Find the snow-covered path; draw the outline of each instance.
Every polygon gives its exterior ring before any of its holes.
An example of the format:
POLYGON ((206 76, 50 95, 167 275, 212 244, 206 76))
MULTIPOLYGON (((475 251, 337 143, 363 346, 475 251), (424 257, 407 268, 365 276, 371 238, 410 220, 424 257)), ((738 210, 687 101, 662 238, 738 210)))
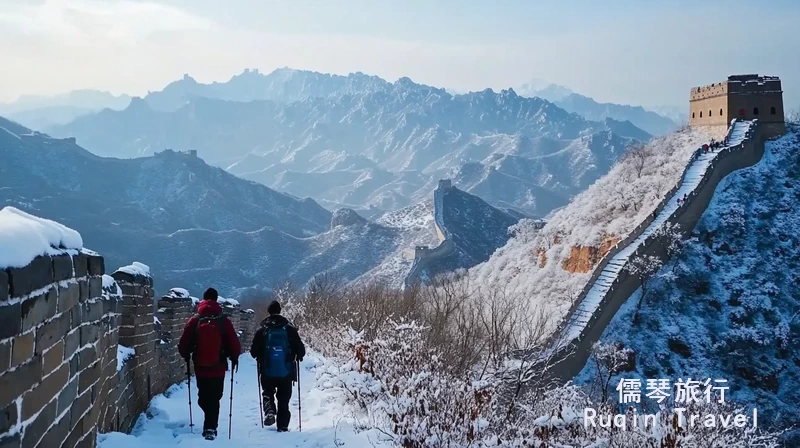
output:
POLYGON ((192 381, 192 399, 194 431, 190 432, 189 421, 187 385, 173 386, 165 394, 153 398, 149 411, 150 419, 142 416, 131 434, 111 433, 98 436, 98 448, 122 448, 190 446, 238 447, 308 447, 323 448, 380 446, 377 435, 370 432, 354 433, 351 419, 347 418, 342 401, 341 393, 336 389, 319 389, 315 372, 323 367, 323 360, 310 352, 302 364, 301 377, 302 421, 302 432, 298 432, 297 393, 295 388, 290 405, 292 419, 289 433, 276 433, 275 426, 261 429, 256 368, 255 362, 248 354, 242 355, 239 372, 235 374, 232 437, 228 441, 228 420, 230 397, 230 376, 226 377, 225 392, 221 405, 218 439, 212 442, 205 441, 201 436, 203 413, 197 405, 197 391, 192 381))
POLYGON ((753 122, 747 121, 736 121, 731 129, 726 146, 699 155, 688 168, 679 188, 651 224, 643 231, 641 235, 624 248, 613 257, 586 294, 582 301, 568 321, 562 332, 563 336, 557 339, 558 345, 556 349, 578 338, 587 325, 619 274, 636 250, 676 212, 680 206, 679 199, 692 193, 700 183, 713 161, 721 151, 728 147, 735 146, 742 143, 753 122))

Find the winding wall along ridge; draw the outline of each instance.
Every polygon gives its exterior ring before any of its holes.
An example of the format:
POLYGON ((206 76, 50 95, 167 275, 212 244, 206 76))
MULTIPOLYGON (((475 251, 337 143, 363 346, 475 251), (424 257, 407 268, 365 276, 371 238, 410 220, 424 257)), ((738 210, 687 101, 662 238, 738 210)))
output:
POLYGON ((414 284, 418 280, 421 270, 434 261, 442 259, 450 255, 453 251, 455 246, 444 223, 443 215, 444 199, 447 189, 440 185, 434 191, 434 227, 441 244, 422 255, 416 256, 410 269, 404 280, 404 287, 408 287, 414 284))
POLYGON ((619 308, 639 286, 638 278, 628 274, 624 268, 634 258, 641 255, 654 255, 665 261, 668 257, 664 242, 657 232, 667 222, 677 224, 684 237, 691 232, 710 202, 719 181, 735 170, 751 166, 760 160, 764 151, 764 140, 757 121, 741 121, 733 120, 726 139, 726 147, 706 153, 699 150, 691 157, 678 184, 669 192, 651 215, 604 256, 577 300, 559 324, 556 331, 546 343, 542 359, 551 361, 547 376, 565 382, 578 374, 588 360, 592 346, 598 339, 619 308), (679 207, 676 201, 686 194, 688 199, 679 207))

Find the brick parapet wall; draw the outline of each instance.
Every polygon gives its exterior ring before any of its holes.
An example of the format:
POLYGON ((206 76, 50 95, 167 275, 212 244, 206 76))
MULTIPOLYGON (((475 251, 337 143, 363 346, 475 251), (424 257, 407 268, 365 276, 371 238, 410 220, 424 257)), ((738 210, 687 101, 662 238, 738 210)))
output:
MULTIPOLYGON (((87 251, 79 253, 38 257, 25 267, 0 270, 0 422, 0 448, 63 447, 95 447, 98 433, 116 431, 129 432, 154 396, 185 380, 185 364, 178 354, 177 344, 186 322, 195 311, 191 298, 168 296, 161 299, 155 311, 153 301, 153 278, 116 271, 104 287, 104 261, 102 256, 87 251), (136 353, 121 366, 117 366, 119 346, 131 347, 136 353)), ((244 341, 253 333, 253 317, 233 306, 227 311, 244 341)))

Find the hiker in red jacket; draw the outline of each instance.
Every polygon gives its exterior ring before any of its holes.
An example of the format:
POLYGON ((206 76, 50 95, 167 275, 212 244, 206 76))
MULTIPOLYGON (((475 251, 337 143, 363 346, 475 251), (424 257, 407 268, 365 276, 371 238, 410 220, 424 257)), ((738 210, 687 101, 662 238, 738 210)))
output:
POLYGON ((203 436, 210 441, 216 437, 220 407, 220 401, 223 396, 225 375, 228 369, 227 359, 231 359, 231 368, 238 372, 238 358, 241 352, 241 345, 235 330, 230 320, 222 314, 222 307, 217 303, 218 295, 216 289, 210 288, 205 291, 202 300, 197 307, 197 314, 187 322, 180 340, 178 348, 180 354, 189 364, 190 356, 193 360, 198 391, 198 404, 205 414, 203 436))

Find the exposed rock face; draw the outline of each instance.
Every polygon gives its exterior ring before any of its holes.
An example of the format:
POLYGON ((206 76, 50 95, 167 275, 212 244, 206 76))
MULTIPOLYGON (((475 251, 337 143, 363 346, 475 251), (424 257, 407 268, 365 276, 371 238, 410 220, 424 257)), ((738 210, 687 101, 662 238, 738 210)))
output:
POLYGON ((348 226, 367 222, 366 220, 351 209, 347 208, 342 208, 334 211, 332 216, 331 223, 331 230, 340 225, 344 226, 348 226))
MULTIPOLYGON (((562 264, 563 269, 571 273, 589 273, 602 258, 620 239, 618 236, 606 236, 603 240, 602 244, 598 247, 592 246, 579 246, 571 248, 569 257, 564 260, 562 264)), ((540 256, 540 264, 542 264, 542 259, 540 256)), ((546 256, 544 260, 546 264, 546 256)))

